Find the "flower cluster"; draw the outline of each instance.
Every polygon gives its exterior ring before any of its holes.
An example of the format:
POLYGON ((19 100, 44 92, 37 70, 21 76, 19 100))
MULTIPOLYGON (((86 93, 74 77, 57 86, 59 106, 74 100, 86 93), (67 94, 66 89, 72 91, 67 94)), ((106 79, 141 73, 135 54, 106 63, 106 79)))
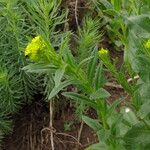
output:
POLYGON ((108 55, 108 50, 107 49, 101 48, 99 51, 99 55, 108 55))
POLYGON ((145 48, 150 49, 150 39, 146 42, 145 47, 145 48))
POLYGON ((36 37, 32 39, 32 40, 27 46, 25 50, 25 56, 28 56, 32 61, 36 61, 40 60, 40 56, 41 58, 44 53, 44 49, 46 48, 46 44, 44 40, 43 40, 41 36, 36 36, 36 37))
POLYGON ((109 53, 107 49, 101 48, 99 51, 99 57, 102 59, 100 60, 107 61, 109 60, 109 53))

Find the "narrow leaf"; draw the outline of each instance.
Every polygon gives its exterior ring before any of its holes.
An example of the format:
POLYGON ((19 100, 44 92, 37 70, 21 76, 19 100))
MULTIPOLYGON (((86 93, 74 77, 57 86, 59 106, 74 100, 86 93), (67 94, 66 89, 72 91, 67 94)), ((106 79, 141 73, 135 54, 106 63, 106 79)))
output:
POLYGON ((59 86, 55 86, 52 90, 48 98, 48 100, 50 100, 60 92, 61 90, 69 85, 73 84, 74 80, 67 80, 65 81, 60 83, 59 86))
POLYGON ((109 97, 110 95, 110 93, 105 90, 106 89, 101 88, 99 89, 95 92, 90 95, 90 99, 104 99, 109 97))
POLYGON ((100 121, 92 119, 87 116, 82 116, 83 121, 90 127, 95 131, 99 131, 102 127, 102 125, 98 122, 100 121))
POLYGON ((88 97, 85 96, 77 93, 71 92, 65 92, 61 95, 65 95, 63 96, 70 98, 74 100, 78 100, 85 103, 86 104, 87 104, 92 107, 95 108, 97 107, 96 103, 88 98, 88 97))

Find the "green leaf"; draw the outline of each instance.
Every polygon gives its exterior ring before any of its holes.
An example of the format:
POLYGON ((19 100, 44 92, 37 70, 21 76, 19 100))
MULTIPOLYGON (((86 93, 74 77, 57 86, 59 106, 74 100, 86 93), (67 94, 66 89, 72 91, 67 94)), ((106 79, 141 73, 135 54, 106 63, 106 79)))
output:
POLYGON ((103 65, 104 64, 100 63, 99 64, 97 67, 95 75, 94 84, 95 90, 97 90, 104 85, 105 81, 105 78, 103 74, 103 65))
POLYGON ((100 3, 102 3, 106 9, 112 9, 113 7, 111 3, 107 0, 101 0, 100 3))
POLYGON ((106 89, 101 88, 99 89, 95 92, 90 95, 90 99, 95 99, 93 100, 100 99, 104 99, 110 97, 110 93, 105 90, 106 89))
POLYGON ((116 11, 113 9, 109 9, 102 11, 111 16, 117 16, 118 15, 117 11, 116 11))
POLYGON ((130 126, 132 126, 138 123, 139 123, 139 122, 134 112, 129 108, 122 108, 121 113, 122 115, 123 113, 123 117, 124 123, 126 123, 130 126))
POLYGON ((52 90, 49 96, 48 95, 48 100, 50 100, 60 92, 61 90, 69 85, 73 84, 74 82, 74 80, 70 79, 71 80, 67 80, 65 81, 60 83, 59 86, 55 86, 52 90))
POLYGON ((114 101, 111 105, 107 113, 107 116, 110 116, 115 110, 118 105, 122 102, 121 99, 118 99, 114 101))
POLYGON ((92 107, 96 109, 97 105, 95 104, 97 103, 91 100, 87 97, 83 95, 72 92, 65 92, 61 94, 64 95, 66 97, 70 98, 74 100, 78 100, 85 103, 86 104, 87 104, 92 107))
POLYGON ((98 120, 92 119, 87 116, 82 116, 83 121, 90 127, 95 131, 99 131, 102 127, 102 126, 99 122, 98 120))
POLYGON ((33 73, 31 72, 36 73, 44 73, 48 71, 53 71, 57 69, 57 67, 53 65, 48 65, 41 63, 34 63, 36 64, 31 64, 26 66, 21 69, 24 70, 27 72, 30 72, 33 73))
POLYGON ((60 53, 59 51, 60 55, 62 55, 64 61, 71 66, 75 66, 75 60, 71 52, 69 44, 70 38, 71 33, 69 32, 68 32, 65 38, 66 39, 62 39, 62 43, 60 49, 60 53))
POLYGON ((94 56, 89 56, 91 57, 86 58, 80 62, 77 68, 77 70, 78 70, 84 66, 84 65, 88 63, 88 61, 92 59, 93 57, 94 56))
POLYGON ((118 12, 121 10, 121 3, 123 3, 119 0, 111 0, 111 1, 113 5, 115 10, 118 12))
POLYGON ((54 78, 55 85, 56 87, 59 86, 60 82, 61 84, 61 79, 62 79, 65 72, 65 68, 62 69, 61 67, 60 69, 56 70, 54 78))
POLYGON ((97 133, 99 141, 106 142, 109 138, 111 134, 110 130, 106 130, 102 129, 97 132, 97 133))
POLYGON ((142 119, 143 119, 150 114, 150 102, 149 101, 145 103, 141 106, 141 107, 137 115, 142 119))
POLYGON ((150 19, 149 15, 141 14, 143 15, 136 16, 132 16, 127 19, 129 27, 136 33, 140 33, 141 36, 141 34, 144 35, 146 33, 148 33, 149 35, 150 31, 149 25, 150 23, 150 19))
POLYGON ((150 146, 150 128, 146 128, 148 127, 142 123, 138 124, 137 124, 132 127, 125 135, 123 139, 124 139, 126 148, 128 150, 149 150, 150 146))
POLYGON ((108 147, 105 143, 101 142, 100 143, 94 144, 84 150, 108 150, 108 147))
POLYGON ((94 76, 97 63, 98 55, 97 50, 94 50, 93 53, 95 54, 91 54, 95 56, 91 59, 91 60, 88 65, 87 73, 88 79, 92 85, 93 81, 93 78, 94 76))

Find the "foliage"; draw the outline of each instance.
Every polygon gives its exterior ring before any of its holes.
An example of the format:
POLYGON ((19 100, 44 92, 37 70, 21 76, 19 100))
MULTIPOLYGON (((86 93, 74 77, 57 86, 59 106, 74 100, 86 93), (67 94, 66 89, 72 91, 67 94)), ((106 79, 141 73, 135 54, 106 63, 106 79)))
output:
POLYGON ((80 114, 84 122, 96 132, 99 142, 86 149, 89 150, 97 150, 101 149, 116 150, 148 149, 150 144, 149 140, 150 132, 150 113, 149 108, 150 104, 149 100, 150 82, 150 48, 149 46, 150 30, 149 26, 150 22, 149 12, 150 4, 148 0, 143 1, 129 0, 102 0, 100 1, 96 0, 90 1, 94 4, 94 8, 98 13, 98 17, 89 16, 85 16, 81 26, 78 28, 77 39, 77 53, 73 55, 70 45, 70 40, 73 34, 68 31, 64 33, 59 31, 60 26, 64 21, 65 13, 62 13, 59 9, 61 1, 37 0, 29 0, 19 3, 18 1, 10 2, 1 1, 1 7, 0 11, 4 10, 1 16, 2 28, 1 41, 2 45, 0 49, 5 49, 5 53, 0 52, 1 56, 0 59, 1 63, 0 74, 1 93, 2 107, 0 107, 4 113, 0 119, 4 121, 0 126, 0 135, 9 130, 9 123, 5 114, 10 114, 16 111, 20 103, 20 99, 28 99, 27 96, 31 97, 34 94, 31 92, 37 90, 33 83, 37 82, 37 75, 44 81, 44 92, 46 95, 46 100, 50 101, 62 91, 62 95, 73 100, 81 105, 83 110, 80 114), (104 71, 104 67, 114 76, 117 81, 123 88, 130 98, 130 106, 121 106, 122 98, 115 100, 111 105, 107 103, 110 93, 104 88, 105 82, 104 71), (108 52, 110 51, 101 47, 99 51, 99 43, 102 39, 103 27, 101 20, 105 20, 107 33, 114 44, 119 43, 118 47, 114 46, 116 50, 120 45, 124 53, 124 62, 121 69, 117 69, 108 52), (97 119, 89 118, 84 110, 91 107, 97 112, 97 119), (77 90, 69 92, 65 88, 70 85, 76 86, 77 90), (18 12, 13 12, 14 6, 21 6, 22 10, 17 7, 18 12), (131 77, 133 82, 128 82, 126 72, 128 72, 128 76, 131 77), (134 80, 134 76, 138 76, 138 81, 134 80), (115 111, 118 106, 120 108, 120 112, 115 111), (29 43, 25 42, 28 35, 29 43), (22 50, 23 46, 25 50, 23 55, 22 50), (25 54, 30 59, 25 59, 25 54), (24 90, 27 92, 22 94, 24 90), (29 65, 26 64, 29 60, 29 65))
MULTIPOLYGON (((53 42, 53 46, 56 47, 59 45, 59 41, 64 34, 56 32, 55 27, 63 23, 65 13, 57 17, 59 8, 58 7, 62 1, 44 1, 40 0, 36 1, 30 0, 26 1, 22 0, 12 0, 14 1, 9 0, 3 1, 5 0, 0 0, 0 43, 0 104, 0 136, 9 132, 4 131, 11 131, 11 123, 9 116, 17 112, 21 107, 22 103, 30 103, 34 99, 34 95, 39 92, 43 92, 44 84, 44 80, 48 82, 52 81, 46 76, 43 80, 43 74, 38 74, 26 72, 22 69, 25 65, 27 65, 29 61, 25 58, 24 51, 25 47, 32 37, 38 33, 41 33, 45 40, 51 38, 53 42), (43 85, 40 84, 43 83, 43 85)), ((45 85, 50 89, 52 86, 45 85)))
MULTIPOLYGON (((67 86, 71 84, 76 85, 79 93, 73 92, 64 92, 63 95, 76 101, 80 102, 85 105, 93 108, 96 110, 98 118, 96 120, 92 119, 87 116, 82 117, 83 121, 91 127, 98 135, 99 143, 90 147, 89 149, 93 150, 101 148, 102 149, 142 149, 147 148, 149 144, 149 114, 147 111, 143 114, 145 103, 149 103, 148 100, 148 92, 142 94, 141 95, 143 85, 147 92, 149 88, 149 85, 145 82, 149 83, 149 69, 144 69, 141 65, 149 66, 149 56, 145 49, 142 45, 145 37, 143 36, 149 34, 147 26, 145 24, 144 20, 149 19, 148 16, 142 14, 137 6, 136 10, 131 11, 131 9, 134 5, 129 6, 124 6, 124 8, 130 15, 126 14, 122 19, 117 18, 122 17, 122 13, 121 9, 124 3, 119 1, 104 1, 103 4, 105 7, 105 12, 114 15, 113 21, 121 20, 118 25, 120 25, 112 32, 120 34, 120 42, 124 45, 125 53, 125 65, 131 65, 131 75, 139 75, 139 79, 137 83, 128 83, 125 73, 122 69, 119 72, 112 63, 110 59, 108 50, 102 48, 99 52, 99 56, 97 50, 97 43, 101 40, 99 34, 98 35, 99 30, 96 19, 92 20, 88 17, 83 23, 83 27, 79 31, 79 43, 78 53, 76 57, 71 54, 69 48, 64 47, 61 45, 58 53, 57 54, 60 61, 56 59, 56 62, 49 61, 49 63, 56 67, 54 78, 55 85, 50 94, 49 99, 50 99, 56 95, 67 86), (106 100, 110 95, 103 87, 104 84, 103 79, 103 63, 116 79, 120 85, 124 88, 126 92, 130 95, 132 104, 130 108, 120 107, 120 113, 115 112, 115 108, 121 103, 121 99, 115 101, 112 105, 108 105, 106 100), (136 32, 141 29, 146 33, 141 35, 143 40, 137 38, 136 32), (136 130, 139 130, 141 133, 137 134, 136 130), (93 37, 94 41, 93 43, 90 37, 93 37), (122 32, 117 33, 121 28, 122 32), (99 58, 102 61, 98 61, 98 56, 99 58), (86 63, 84 67, 82 67, 84 63, 86 63), (142 18, 142 21, 138 20, 142 18), (132 59, 128 58, 132 56, 132 59), (145 136, 146 140, 143 139, 145 136), (144 59, 146 61, 141 61, 144 59), (126 10, 125 8, 129 8, 126 10)), ((68 35, 64 38, 68 40, 69 36, 68 35)), ((65 41, 66 46, 69 43, 65 41)), ((60 43, 64 45, 64 42, 60 43)), ((48 56, 48 50, 47 53, 48 56)))
MULTIPOLYGON (((96 10, 99 16, 103 18, 106 28, 104 29, 107 30, 107 35, 108 35, 110 40, 109 43, 113 44, 116 50, 123 50, 123 46, 127 46, 128 36, 128 23, 130 23, 126 20, 130 19, 128 18, 132 19, 136 16, 141 16, 139 15, 145 14, 143 15, 149 14, 150 7, 149 6, 149 1, 147 0, 143 1, 139 0, 99 0, 101 1, 96 0, 92 0, 91 2, 91 6, 93 4, 94 9, 96 10)), ((144 21, 143 19, 142 23, 144 21)))

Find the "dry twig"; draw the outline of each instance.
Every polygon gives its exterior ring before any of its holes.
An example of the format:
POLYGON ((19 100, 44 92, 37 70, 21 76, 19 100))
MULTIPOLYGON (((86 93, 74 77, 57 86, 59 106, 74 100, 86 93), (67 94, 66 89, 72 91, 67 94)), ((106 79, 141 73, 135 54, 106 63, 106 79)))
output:
POLYGON ((76 0, 75 7, 75 18, 77 26, 78 27, 79 25, 78 20, 78 16, 77 18, 78 14, 77 12, 78 10, 78 0, 76 0))
MULTIPOLYGON (((53 113, 52 102, 54 101, 50 100, 49 106, 50 116, 50 121, 49 125, 50 129, 54 128, 53 127, 53 113)), ((54 143, 53 130, 51 130, 50 131, 51 139, 50 137, 51 141, 51 146, 52 150, 54 150, 54 143)))

